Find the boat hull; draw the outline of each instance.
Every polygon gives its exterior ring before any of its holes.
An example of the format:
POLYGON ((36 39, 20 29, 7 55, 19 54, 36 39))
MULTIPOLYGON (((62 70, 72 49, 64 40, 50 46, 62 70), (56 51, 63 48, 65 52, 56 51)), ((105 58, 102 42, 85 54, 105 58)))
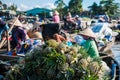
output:
POLYGON ((104 52, 104 53, 110 50, 114 44, 115 42, 115 37, 113 37, 111 42, 110 42, 106 45, 98 48, 99 52, 104 52))

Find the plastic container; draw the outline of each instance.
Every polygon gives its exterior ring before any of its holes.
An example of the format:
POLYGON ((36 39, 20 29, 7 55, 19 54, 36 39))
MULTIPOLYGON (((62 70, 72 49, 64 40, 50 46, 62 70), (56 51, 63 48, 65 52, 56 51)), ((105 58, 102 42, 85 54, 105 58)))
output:
POLYGON ((12 56, 12 52, 8 52, 7 55, 12 56))
POLYGON ((67 44, 68 46, 72 46, 72 42, 68 41, 67 44))

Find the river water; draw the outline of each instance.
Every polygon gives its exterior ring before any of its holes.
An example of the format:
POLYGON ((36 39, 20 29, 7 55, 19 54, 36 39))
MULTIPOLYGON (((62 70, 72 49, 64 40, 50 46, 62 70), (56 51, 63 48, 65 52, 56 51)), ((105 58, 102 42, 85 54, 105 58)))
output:
POLYGON ((111 49, 113 54, 114 54, 114 58, 119 64, 120 66, 120 41, 119 43, 115 43, 112 47, 111 49))

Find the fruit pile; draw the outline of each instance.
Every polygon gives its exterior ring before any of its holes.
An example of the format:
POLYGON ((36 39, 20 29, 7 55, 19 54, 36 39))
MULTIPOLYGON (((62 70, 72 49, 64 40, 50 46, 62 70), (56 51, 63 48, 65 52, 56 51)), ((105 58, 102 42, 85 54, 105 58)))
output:
POLYGON ((10 80, 14 79, 14 80, 18 80, 19 77, 19 80, 25 80, 29 78, 29 80, 109 80, 109 69, 105 68, 105 64, 102 63, 104 63, 101 59, 97 58, 97 59, 90 58, 84 49, 80 46, 75 44, 73 46, 69 46, 65 43, 67 42, 58 43, 54 40, 50 40, 46 42, 47 43, 39 47, 34 48, 32 51, 27 53, 24 59, 22 59, 18 62, 20 62, 17 67, 17 71, 18 72, 14 72, 16 68, 14 67, 10 74, 12 73, 14 75, 10 75, 13 76, 12 79, 10 79, 10 77, 11 76, 7 75, 7 79, 9 76, 9 80, 10 80), (15 77, 16 74, 18 76, 16 77, 15 77), (19 69, 21 70, 18 71, 18 69, 19 69), (14 78, 18 78, 16 79, 14 78))

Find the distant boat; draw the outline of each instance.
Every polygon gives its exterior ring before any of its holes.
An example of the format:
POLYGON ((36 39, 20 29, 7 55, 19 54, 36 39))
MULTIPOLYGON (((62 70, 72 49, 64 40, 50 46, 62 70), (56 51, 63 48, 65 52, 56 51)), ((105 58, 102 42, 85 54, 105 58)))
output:
POLYGON ((115 35, 114 37, 112 33, 113 33, 112 29, 110 29, 110 25, 107 23, 95 23, 95 25, 91 27, 91 28, 96 35, 97 36, 97 40, 99 43, 100 40, 104 42, 102 39, 104 39, 105 35, 107 34, 111 36, 111 40, 109 41, 108 42, 109 39, 105 38, 107 39, 107 43, 102 46, 98 46, 99 51, 101 52, 105 52, 111 49, 111 48, 115 41, 115 35))

